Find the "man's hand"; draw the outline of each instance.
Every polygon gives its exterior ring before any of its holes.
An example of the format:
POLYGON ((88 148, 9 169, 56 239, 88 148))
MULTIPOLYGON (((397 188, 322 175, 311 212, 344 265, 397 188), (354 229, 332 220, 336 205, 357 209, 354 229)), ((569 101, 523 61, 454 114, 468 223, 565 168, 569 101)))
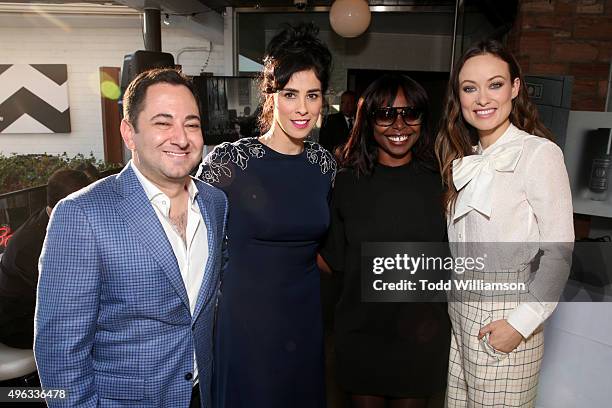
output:
POLYGON ((488 332, 489 334, 488 343, 491 346, 496 350, 501 352, 508 353, 516 349, 523 339, 522 335, 515 329, 504 319, 493 322, 481 328, 478 335, 479 340, 483 338, 488 332))

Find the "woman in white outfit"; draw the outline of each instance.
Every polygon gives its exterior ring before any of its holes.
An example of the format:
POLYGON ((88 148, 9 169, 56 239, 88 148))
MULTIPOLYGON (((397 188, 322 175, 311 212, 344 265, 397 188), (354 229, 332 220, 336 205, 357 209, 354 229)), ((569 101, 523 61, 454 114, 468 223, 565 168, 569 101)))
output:
POLYGON ((486 272, 496 272, 485 277, 491 280, 526 283, 526 289, 492 297, 481 291, 455 291, 450 293, 449 309, 452 325, 447 397, 447 407, 534 407, 543 349, 542 324, 550 315, 569 272, 572 243, 574 239, 571 192, 561 149, 550 140, 551 134, 538 119, 535 106, 530 102, 519 66, 513 56, 497 41, 488 40, 468 49, 455 66, 449 84, 444 120, 436 142, 436 150, 446 190, 444 203, 447 210, 448 237, 452 248, 460 254, 478 256, 488 251, 486 272))

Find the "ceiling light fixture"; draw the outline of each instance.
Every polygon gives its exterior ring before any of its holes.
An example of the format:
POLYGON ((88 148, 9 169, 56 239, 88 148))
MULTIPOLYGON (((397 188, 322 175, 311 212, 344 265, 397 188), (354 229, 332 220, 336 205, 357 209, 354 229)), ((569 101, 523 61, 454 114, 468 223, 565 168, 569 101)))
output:
POLYGON ((371 14, 367 0, 336 0, 331 7, 329 14, 330 23, 334 31, 339 35, 346 38, 354 38, 364 33, 369 26, 371 19, 371 14))

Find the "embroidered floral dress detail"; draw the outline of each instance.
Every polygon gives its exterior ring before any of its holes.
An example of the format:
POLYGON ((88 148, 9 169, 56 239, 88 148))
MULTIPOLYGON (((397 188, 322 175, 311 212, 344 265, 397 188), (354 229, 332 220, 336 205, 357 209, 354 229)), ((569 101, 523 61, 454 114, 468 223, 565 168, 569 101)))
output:
POLYGON ((320 144, 308 141, 305 141, 304 144, 308 161, 313 164, 319 164, 320 168, 322 174, 326 174, 330 170, 332 173, 332 180, 334 180, 336 175, 337 165, 335 160, 331 154, 324 148, 320 144))
POLYGON ((238 166, 243 170, 247 169, 248 162, 251 157, 260 158, 265 155, 265 151, 262 145, 255 138, 245 138, 233 143, 225 142, 215 148, 209 155, 205 157, 196 176, 210 183, 219 183, 221 175, 228 178, 232 177, 231 164, 238 166))
MULTIPOLYGON (((232 178, 232 165, 244 170, 248 167, 248 161, 252 158, 258 159, 264 157, 266 151, 261 143, 255 138, 245 138, 233 143, 226 142, 218 146, 204 159, 196 176, 209 183, 219 183, 221 177, 232 178)), ((323 175, 332 171, 332 181, 335 177, 337 164, 331 154, 321 146, 316 143, 305 141, 304 146, 307 160, 312 164, 318 164, 323 175)))

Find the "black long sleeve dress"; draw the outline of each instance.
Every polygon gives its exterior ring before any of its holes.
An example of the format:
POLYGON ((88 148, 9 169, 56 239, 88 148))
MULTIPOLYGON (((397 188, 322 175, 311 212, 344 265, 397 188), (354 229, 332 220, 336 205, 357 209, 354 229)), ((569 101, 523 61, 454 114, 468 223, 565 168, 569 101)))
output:
POLYGON ((343 275, 343 286, 335 317, 335 349, 339 384, 346 391, 353 394, 374 395, 402 398, 424 398, 445 389, 450 337, 450 326, 445 303, 366 303, 361 301, 360 251, 362 242, 444 242, 446 228, 441 205, 442 188, 439 175, 421 163, 414 160, 403 166, 391 168, 377 163, 372 175, 357 177, 353 169, 343 169, 337 175, 331 201, 331 226, 321 254, 333 270, 343 275))

